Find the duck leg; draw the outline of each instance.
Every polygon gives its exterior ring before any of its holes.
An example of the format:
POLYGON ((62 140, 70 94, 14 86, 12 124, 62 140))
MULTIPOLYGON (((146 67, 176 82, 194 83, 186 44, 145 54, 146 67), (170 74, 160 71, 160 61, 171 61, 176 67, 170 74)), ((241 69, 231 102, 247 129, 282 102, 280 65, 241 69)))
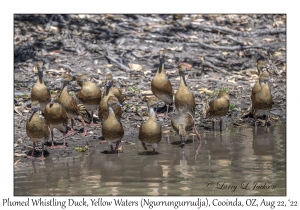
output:
POLYGON ((87 131, 87 130, 84 120, 81 120, 81 122, 83 126, 84 132, 80 135, 83 137, 86 135, 87 131))
POLYGON ((36 159, 43 160, 45 159, 44 154, 44 144, 42 142, 42 153, 41 157, 40 157, 36 159))
POLYGON ((142 142, 142 147, 143 145, 144 150, 147 150, 147 148, 144 142, 142 142))
POLYGON ((269 113, 267 116, 266 114, 266 120, 265 125, 268 126, 268 123, 272 122, 271 121, 269 113))
POLYGON ((115 153, 115 151, 112 145, 110 145, 111 149, 111 153, 115 153))
POLYGON ((194 125, 193 131, 196 135, 197 137, 201 142, 202 139, 200 134, 199 133, 196 129, 195 123, 194 125))
POLYGON ((256 115, 254 115, 254 120, 255 132, 257 132, 257 122, 258 120, 256 115))
POLYGON ((169 108, 169 104, 166 104, 167 108, 167 110, 165 114, 164 113, 164 118, 169 118, 168 114, 169 110, 168 112, 169 108))
POLYGON ((220 118, 220 122, 219 123, 220 127, 220 131, 222 131, 222 118, 220 118))
POLYGON ((71 118, 71 131, 74 132, 74 118, 71 118))
POLYGON ((32 158, 34 158, 34 154, 36 143, 34 141, 33 143, 32 156, 31 154, 32 158))
POLYGON ((75 133, 75 131, 73 127, 74 127, 74 120, 75 119, 71 118, 71 129, 72 130, 68 131, 67 135, 74 135, 75 133))
POLYGON ((115 152, 117 152, 117 151, 119 147, 119 145, 121 141, 121 139, 116 142, 115 152))
POLYGON ((29 158, 34 159, 35 158, 34 155, 35 146, 35 142, 33 140, 33 147, 31 156, 26 156, 29 158))
POLYGON ((66 134, 64 134, 63 139, 64 137, 63 141, 64 140, 63 146, 60 146, 60 148, 65 148, 66 147, 66 143, 65 138, 66 140, 66 134))
POLYGON ((257 130, 257 124, 258 120, 256 115, 254 115, 254 120, 255 130, 257 130))
POLYGON ((212 121, 212 130, 214 131, 215 130, 214 127, 214 118, 212 121))
POLYGON ((53 131, 54 130, 51 130, 51 134, 52 142, 50 148, 49 146, 50 149, 57 148, 58 148, 58 147, 54 145, 54 141, 53 134, 54 136, 53 131))
POLYGON ((48 148, 52 149, 61 148, 65 148, 66 147, 65 142, 65 138, 66 134, 64 134, 63 138, 64 136, 64 142, 63 146, 55 146, 54 141, 54 137, 53 139, 54 133, 53 135, 53 130, 51 130, 51 134, 52 142, 51 146, 48 148))
POLYGON ((156 153, 155 148, 153 148, 152 155, 155 155, 156 153))
POLYGON ((185 138, 183 137, 181 137, 181 147, 182 149, 185 145, 185 138))

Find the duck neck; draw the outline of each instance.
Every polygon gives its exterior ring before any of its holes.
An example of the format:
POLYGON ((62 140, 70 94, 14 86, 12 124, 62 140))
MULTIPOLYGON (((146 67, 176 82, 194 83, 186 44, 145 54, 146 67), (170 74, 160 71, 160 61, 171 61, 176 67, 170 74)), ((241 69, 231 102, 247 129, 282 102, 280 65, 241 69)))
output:
POLYGON ((28 121, 30 122, 35 114, 36 114, 36 110, 35 112, 34 110, 28 121))
POLYGON ((164 73, 164 62, 165 62, 164 58, 160 58, 159 69, 158 68, 159 73, 164 73))
POLYGON ((109 106, 108 109, 109 107, 109 115, 115 116, 114 109, 113 111, 113 107, 109 106))
POLYGON ((155 121, 156 119, 156 115, 154 111, 154 108, 153 107, 149 107, 149 120, 155 121))
POLYGON ((180 86, 184 86, 187 87, 186 83, 185 76, 186 75, 182 74, 180 76, 180 86))
POLYGON ((263 81, 259 81, 260 86, 262 87, 264 85, 268 85, 268 83, 263 81))
POLYGON ((83 80, 81 84, 81 88, 82 87, 88 84, 88 80, 83 80))
POLYGON ((41 85, 43 82, 43 71, 39 70, 38 73, 38 80, 41 85))
POLYGON ((108 86, 106 86, 106 97, 108 95, 112 86, 110 85, 108 86))

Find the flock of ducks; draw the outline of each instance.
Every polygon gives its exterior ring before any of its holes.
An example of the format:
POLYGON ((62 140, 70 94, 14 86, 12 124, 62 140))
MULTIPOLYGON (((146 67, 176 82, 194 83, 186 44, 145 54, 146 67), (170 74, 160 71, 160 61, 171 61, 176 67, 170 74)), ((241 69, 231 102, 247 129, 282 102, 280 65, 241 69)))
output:
MULTIPOLYGON (((85 75, 74 77, 69 74, 63 74, 61 78, 63 85, 62 89, 56 93, 51 94, 45 85, 43 79, 43 61, 37 62, 38 73, 38 77, 36 82, 31 91, 31 108, 32 114, 28 119, 26 125, 26 133, 33 143, 32 155, 28 158, 35 158, 34 153, 37 140, 42 142, 42 155, 38 159, 44 159, 44 140, 47 140, 51 134, 52 142, 50 148, 62 148, 66 147, 66 137, 70 135, 74 135, 74 120, 78 120, 81 122, 83 129, 81 136, 85 136, 87 132, 86 123, 92 126, 99 126, 99 124, 95 124, 93 119, 94 111, 98 108, 98 116, 101 123, 102 130, 102 134, 109 146, 111 153, 116 153, 120 143, 124 135, 124 129, 120 120, 122 113, 122 106, 124 99, 118 81, 114 80, 111 74, 107 74, 105 84, 105 91, 102 95, 100 88, 95 84, 85 75), (76 81, 81 88, 77 93, 76 97, 72 96, 68 93, 68 86, 72 81, 76 81), (54 128, 62 132, 64 141, 63 145, 57 146, 54 140, 53 131, 54 128), (69 119, 71 120, 71 130, 67 127, 69 119), (40 110, 44 117, 39 115, 40 110)), ((157 109, 159 104, 159 100, 163 101, 168 108, 163 117, 168 118, 169 106, 173 105, 173 91, 171 83, 166 75, 164 66, 165 60, 165 54, 164 50, 160 50, 159 55, 159 67, 154 77, 151 82, 151 89, 155 97, 150 97, 147 102, 149 117, 147 121, 140 126, 138 138, 141 142, 144 149, 147 150, 147 145, 151 145, 153 149, 152 154, 157 153, 156 149, 162 138, 162 130, 161 126, 157 121, 157 109)), ((186 134, 192 129, 196 134, 200 141, 201 137, 196 129, 194 120, 196 103, 194 95, 189 89, 186 83, 185 77, 186 71, 184 65, 179 65, 180 84, 174 98, 175 105, 178 115, 171 118, 171 125, 181 139, 181 146, 184 147, 186 134)), ((251 97, 255 128, 257 127, 257 117, 261 112, 267 116, 265 121, 265 125, 270 121, 269 112, 273 104, 269 83, 269 79, 268 66, 263 59, 258 59, 257 66, 260 75, 259 80, 252 89, 251 97)), ((206 111, 206 118, 212 118, 212 128, 214 131, 214 118, 220 118, 220 131, 222 131, 222 118, 227 114, 230 105, 228 93, 224 90, 219 92, 217 99, 210 101, 209 105, 206 111)))

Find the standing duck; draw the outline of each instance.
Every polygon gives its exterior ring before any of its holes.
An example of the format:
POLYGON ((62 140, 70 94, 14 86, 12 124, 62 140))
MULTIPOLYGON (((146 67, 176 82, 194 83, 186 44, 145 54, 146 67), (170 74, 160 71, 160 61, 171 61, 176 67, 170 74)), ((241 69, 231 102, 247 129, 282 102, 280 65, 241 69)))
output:
POLYGON ((65 108, 68 115, 71 120, 71 132, 74 133, 74 129, 73 127, 74 123, 74 119, 76 119, 80 120, 83 126, 84 131, 82 134, 83 138, 86 135, 87 131, 85 123, 85 120, 87 123, 91 123, 91 116, 86 109, 86 108, 82 103, 82 102, 75 97, 73 97, 69 94, 67 90, 68 86, 69 83, 74 80, 74 79, 75 78, 68 74, 63 74, 62 76, 63 86, 62 90, 60 93, 58 100, 64 107, 65 108))
POLYGON ((37 65, 38 71, 38 78, 35 84, 32 88, 31 93, 31 101, 38 101, 40 105, 40 110, 43 114, 47 104, 50 102, 51 98, 50 93, 48 89, 44 83, 43 77, 43 73, 42 66, 43 68, 43 63, 42 61, 38 61, 37 65))
POLYGON ((166 104, 167 108, 167 112, 165 115, 165 117, 169 117, 168 116, 169 105, 171 105, 173 101, 173 93, 172 86, 168 78, 165 73, 164 65, 165 59, 165 54, 164 50, 160 50, 159 55, 159 66, 155 76, 151 82, 151 89, 153 93, 158 99, 163 101, 166 104))
MULTIPOLYGON (((225 91, 220 91, 216 100, 210 101, 209 106, 206 112, 206 118, 216 118, 214 117, 220 118, 220 122, 219 123, 220 127, 220 131, 222 131, 222 117, 226 115, 229 109, 230 104, 229 100, 229 96, 227 92, 225 91)), ((214 120, 212 120, 212 127, 214 131, 214 120)))
POLYGON ((34 152, 36 144, 37 141, 41 141, 42 145, 42 154, 40 158, 38 159, 45 159, 44 156, 44 143, 43 139, 47 140, 49 138, 49 134, 50 134, 48 125, 44 118, 41 118, 38 113, 40 109, 40 104, 37 102, 39 101, 33 101, 31 105, 31 109, 32 113, 26 124, 26 131, 27 135, 33 143, 32 156, 31 154, 30 158, 35 158, 34 156, 34 152))
POLYGON ((253 87, 251 96, 252 102, 252 108, 254 116, 255 125, 255 129, 257 126, 257 116, 259 111, 267 112, 266 116, 266 123, 270 121, 270 118, 269 113, 273 105, 273 102, 270 87, 268 82, 269 80, 269 73, 266 71, 264 71, 259 77, 259 83, 260 89, 258 90, 257 88, 254 92, 254 87, 253 87))
POLYGON ((184 66, 179 65, 180 84, 179 88, 175 95, 175 106, 179 113, 180 112, 185 113, 187 112, 191 114, 193 117, 195 114, 195 108, 196 106, 194 94, 190 91, 186 84, 185 77, 185 69, 182 67, 184 66))
POLYGON ((124 100, 124 98, 122 94, 122 92, 120 88, 120 86, 117 80, 115 78, 114 80, 112 74, 108 73, 110 74, 107 74, 106 79, 106 83, 108 82, 112 83, 113 86, 111 87, 112 93, 113 91, 114 96, 118 98, 120 104, 122 105, 124 100))
MULTIPOLYGON (((105 93, 102 98, 99 104, 98 111, 99 120, 102 122, 106 120, 109 114, 108 99, 111 96, 115 96, 113 92, 112 87, 113 83, 112 82, 107 80, 106 83, 106 89, 105 93)), ((114 113, 117 119, 120 119, 122 114, 122 108, 119 106, 115 106, 113 107, 114 113)), ((121 105, 120 101, 119 102, 121 105)))
MULTIPOLYGON (((268 71, 269 67, 265 60, 261 55, 257 60, 257 69, 260 76, 263 72, 268 71)), ((261 87, 259 83, 259 80, 254 86, 252 89, 251 99, 253 102, 253 97, 256 93, 260 91, 261 87)))
POLYGON ((101 91, 99 87, 95 84, 90 81, 89 80, 87 76, 88 75, 83 74, 83 75, 78 76, 76 80, 78 85, 81 86, 81 90, 77 93, 77 97, 83 104, 86 107, 87 111, 91 111, 91 116, 92 118, 90 126, 95 126, 98 124, 94 124, 93 117, 94 112, 98 105, 99 105, 101 98, 101 91))
POLYGON ((117 105, 117 106, 121 106, 121 105, 118 100, 115 96, 110 96, 107 101, 107 105, 109 110, 109 113, 107 118, 102 124, 102 132, 103 136, 106 140, 108 144, 109 144, 111 149, 111 153, 115 153, 117 150, 122 138, 123 138, 124 132, 123 126, 122 126, 121 122, 117 119, 113 108, 117 105), (116 141, 116 145, 115 149, 113 148, 112 143, 116 141))
POLYGON ((142 147, 143 146, 145 150, 147 150, 146 143, 152 145, 153 149, 152 154, 155 154, 155 149, 157 148, 158 144, 161 140, 162 136, 161 125, 157 122, 156 115, 153 109, 157 106, 158 100, 156 97, 150 97, 147 102, 149 113, 149 118, 145 123, 140 126, 139 133, 139 139, 142 143, 142 147))
POLYGON ((65 141, 66 135, 67 137, 67 132, 68 116, 66 111, 64 107, 59 103, 57 99, 55 101, 55 97, 52 97, 50 103, 48 103, 45 109, 45 114, 44 112, 45 120, 48 122, 49 126, 51 132, 52 144, 50 148, 62 148, 66 147, 65 141), (64 141, 63 146, 55 146, 54 144, 54 140, 53 129, 55 128, 62 132, 63 133, 64 141))

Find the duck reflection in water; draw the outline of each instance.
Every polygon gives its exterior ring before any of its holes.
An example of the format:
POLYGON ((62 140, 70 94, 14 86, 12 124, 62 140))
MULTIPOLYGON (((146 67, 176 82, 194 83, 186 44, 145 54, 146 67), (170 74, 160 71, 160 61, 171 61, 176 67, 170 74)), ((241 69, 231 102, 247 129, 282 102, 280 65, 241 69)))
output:
MULTIPOLYGON (((265 132, 266 128, 267 127, 259 127, 253 129, 253 145, 254 155, 272 155, 274 151, 274 142, 273 140, 274 138, 273 133, 275 132, 268 133, 270 132, 265 132)), ((271 129, 274 129, 272 126, 271 129)), ((268 127, 267 129, 269 129, 268 127)))
POLYGON ((121 159, 116 155, 106 155, 106 160, 102 162, 101 162, 100 166, 101 182, 123 182, 125 170, 124 169, 124 165, 121 159))
POLYGON ((140 177, 142 181, 148 181, 150 182, 159 179, 163 177, 163 171, 162 167, 158 162, 157 156, 148 156, 143 162, 143 166, 140 171, 140 177))

